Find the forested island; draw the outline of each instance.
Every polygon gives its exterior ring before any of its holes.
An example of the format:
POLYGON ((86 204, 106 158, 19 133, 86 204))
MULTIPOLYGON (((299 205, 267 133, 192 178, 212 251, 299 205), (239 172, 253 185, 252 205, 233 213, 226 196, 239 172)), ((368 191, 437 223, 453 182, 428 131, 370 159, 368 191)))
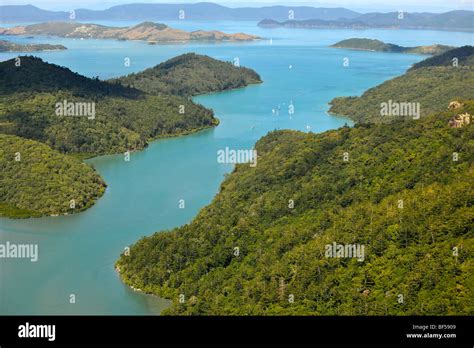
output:
POLYGON ((381 115, 381 104, 391 101, 401 103, 420 103, 420 118, 442 109, 454 98, 463 99, 471 99, 473 95, 474 75, 474 46, 464 46, 446 52, 440 55, 434 56, 414 65, 407 73, 368 90, 360 97, 344 97, 336 98, 331 101, 330 113, 348 116, 358 122, 369 122, 373 123, 390 122, 396 119, 412 118, 414 115, 381 115))
POLYGON ((405 47, 389 43, 385 43, 379 40, 362 38, 350 38, 352 39, 343 40, 331 45, 331 47, 338 48, 359 50, 374 51, 382 52, 399 53, 424 54, 434 55, 441 54, 453 49, 454 47, 443 45, 433 45, 425 46, 409 47, 405 47))
POLYGON ((47 35, 70 38, 89 39, 106 39, 129 40, 143 40, 151 42, 193 41, 251 41, 261 39, 257 36, 241 33, 229 34, 218 31, 208 31, 200 30, 189 32, 182 30, 169 27, 165 24, 150 22, 144 22, 134 26, 126 27, 112 27, 94 24, 71 22, 48 22, 23 26, 17 26, 10 28, 0 28, 0 35, 47 35))
POLYGON ((15 43, 5 40, 0 40, 0 52, 24 52, 47 51, 52 51, 63 50, 67 49, 64 45, 41 44, 21 44, 15 43))
MULTIPOLYGON (((436 72, 430 80, 432 91, 425 103, 436 101, 420 119, 399 118, 383 124, 371 117, 352 116, 357 122, 354 128, 345 127, 317 134, 294 131, 273 131, 256 143, 259 160, 257 167, 241 164, 226 178, 212 203, 201 210, 195 219, 184 226, 145 237, 132 246, 129 253, 121 255, 116 265, 121 277, 126 284, 155 295, 173 300, 173 305, 162 314, 184 315, 473 315, 469 280, 474 268, 469 256, 474 246, 474 237, 472 233, 474 192, 471 182, 474 174, 474 137, 472 124, 467 121, 474 112, 472 94, 462 99, 453 84, 461 82, 460 75, 470 80, 470 66, 433 66, 436 72), (364 246, 363 258, 328 256, 328 245, 353 245, 364 246), (465 122, 452 123, 460 118, 465 122)), ((376 87, 382 101, 395 97, 391 91, 376 87)), ((368 106, 377 105, 368 91, 359 99, 368 106)), ((426 74, 409 76, 423 89, 426 74)), ((397 91, 399 95, 409 88, 399 84, 397 91)), ((423 67, 405 75, 423 73, 423 67)), ((361 109, 361 114, 370 114, 370 110, 361 109)), ((411 96, 420 99, 423 92, 411 96)), ((472 88, 472 82, 462 87, 472 88)))
POLYGON ((145 92, 157 95, 168 95, 191 96, 213 92, 239 88, 245 86, 262 82, 260 76, 254 71, 244 67, 236 66, 231 62, 225 62, 213 59, 207 56, 199 55, 193 53, 189 53, 171 59, 145 71, 137 73, 111 80, 111 82, 119 82, 123 85, 132 86, 145 92))
MULTIPOLYGON (((33 140, 38 153, 48 148, 51 155, 38 157, 35 164, 40 170, 31 172, 31 180, 20 175, 9 176, 4 170, 0 181, 9 180, 0 196, 0 216, 23 217, 79 211, 91 205, 91 197, 97 198, 100 194, 89 187, 95 187, 98 178, 86 174, 92 169, 70 157, 70 163, 74 163, 80 183, 90 195, 78 194, 76 208, 68 211, 63 199, 56 201, 55 191, 59 195, 62 189, 68 186, 67 171, 58 166, 57 156, 69 155, 82 159, 99 155, 131 152, 145 148, 149 142, 157 138, 187 134, 218 125, 218 121, 214 116, 213 111, 193 102, 188 96, 196 94, 241 87, 261 80, 253 70, 242 68, 204 56, 189 54, 171 60, 135 76, 141 76, 136 88, 128 85, 126 80, 123 85, 120 80, 110 82, 85 77, 66 68, 45 62, 39 58, 28 56, 21 56, 0 63, 0 134, 17 136, 10 139, 33 140), (204 76, 211 73, 216 66, 216 78, 204 85, 194 77, 204 76), (45 190, 40 194, 45 196, 40 206, 30 204, 40 193, 35 190, 45 190), (155 86, 153 73, 163 77, 164 85, 155 86), (42 175, 44 167, 59 175, 50 178, 42 175), (36 180, 32 190, 26 190, 21 182, 30 182, 36 180), (187 76, 189 68, 197 75, 187 76), (186 84, 180 85, 180 80, 187 80, 186 84), (10 194, 15 187, 16 196, 10 194), (14 211, 21 208, 21 214, 14 211)), ((19 168, 13 153, 2 152, 2 160, 13 171, 19 168)), ((22 164, 30 157, 24 157, 22 164)))

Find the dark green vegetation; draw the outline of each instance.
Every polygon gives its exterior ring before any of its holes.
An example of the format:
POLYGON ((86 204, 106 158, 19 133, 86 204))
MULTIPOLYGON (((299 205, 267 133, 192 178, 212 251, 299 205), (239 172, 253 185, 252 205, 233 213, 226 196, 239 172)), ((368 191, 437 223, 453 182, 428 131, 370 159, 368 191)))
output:
POLYGON ((397 53, 425 54, 431 54, 435 55, 443 53, 454 48, 450 46, 440 45, 423 46, 411 47, 405 47, 389 43, 385 43, 379 40, 360 38, 350 38, 352 39, 343 40, 335 44, 331 45, 331 47, 348 49, 363 50, 397 53))
POLYGON ((63 50, 68 49, 62 45, 40 44, 19 44, 11 42, 4 40, 0 40, 0 52, 23 52, 44 51, 59 50, 63 50))
POLYGON ((0 216, 16 217, 17 218, 78 212, 90 207, 105 191, 105 184, 97 173, 89 166, 69 156, 61 154, 47 146, 38 142, 10 135, 0 134, 0 216))
POLYGON ((429 58, 420 64, 416 65, 405 74, 368 90, 360 97, 340 97, 331 101, 330 113, 348 116, 358 122, 390 122, 403 116, 381 116, 381 103, 387 103, 391 100, 398 103, 420 103, 421 117, 445 108, 452 99, 467 99, 472 98, 474 91, 474 51, 472 46, 465 46, 434 57, 429 58), (451 56, 459 56, 459 66, 453 66, 451 56))
MULTIPOLYGON (((139 241, 131 248, 130 256, 122 255, 117 264, 125 283, 175 301, 166 314, 212 314, 241 315, 279 314, 352 315, 360 314, 377 315, 473 314, 469 280, 474 272, 472 260, 474 211, 474 191, 471 183, 474 172, 474 137, 472 125, 457 129, 448 128, 448 120, 455 112, 446 111, 419 120, 376 125, 363 125, 326 132, 318 135, 289 131, 272 132, 257 143, 259 161, 256 168, 240 164, 223 183, 219 194, 191 223, 169 232, 156 233, 139 241), (365 260, 330 258, 325 257, 325 246, 334 242, 341 244, 361 244, 365 246, 365 260), (178 294, 185 294, 187 300, 183 305, 178 302, 178 294), (349 153, 349 162, 343 162, 344 152, 349 153), (459 161, 453 161, 453 152, 459 153, 459 161), (459 248, 459 256, 453 256, 453 247, 459 248), (295 208, 289 209, 289 200, 294 200, 295 208), (294 295, 294 303, 288 302, 289 294, 294 295), (234 255, 235 247, 239 247, 239 256, 234 255), (398 303, 400 293, 405 301, 398 303)), ((474 113, 473 101, 463 111, 474 113)))
MULTIPOLYGON (((8 134, 44 143, 26 142, 31 155, 24 156, 21 165, 11 161, 13 142, 4 144, 5 158, 0 160, 5 163, 0 193, 0 215, 12 217, 24 217, 80 211, 90 206, 102 193, 102 182, 96 174, 89 174, 92 169, 78 160, 98 155, 118 153, 143 149, 151 140, 162 137, 186 134, 217 125, 218 121, 212 111, 192 102, 185 91, 196 93, 241 87, 253 82, 251 78, 258 75, 247 68, 238 69, 227 63, 219 63, 211 58, 193 55, 185 55, 163 65, 170 68, 162 77, 165 82, 166 93, 156 90, 155 80, 143 81, 139 86, 144 90, 123 86, 117 81, 111 83, 85 77, 59 66, 47 63, 36 57, 24 56, 0 63, 0 134, 8 134), (71 114, 61 113, 58 105, 83 105, 71 114), (212 68, 217 68, 215 77, 210 83, 200 84, 199 78, 210 77, 212 68), (70 199, 76 199, 76 209, 67 209, 70 199), (67 159, 62 167, 57 163, 63 158, 67 159), (191 66, 193 70, 191 78, 187 75, 191 66), (74 156, 74 158, 61 155, 55 151, 74 156), (50 176, 43 175, 46 170, 51 170, 50 176), (180 81, 187 81, 184 85, 179 85, 180 81), (71 184, 71 180, 77 180, 77 184, 71 184), (181 87, 172 87, 173 83, 181 87)), ((26 140, 14 137, 8 138, 4 139, 26 140)))
MULTIPOLYGON (((226 178, 213 202, 202 210, 192 222, 182 227, 145 237, 132 246, 129 255, 121 254, 117 267, 125 284, 174 301, 164 314, 248 315, 473 315, 472 299, 474 230, 474 189, 471 183, 474 176, 474 129, 471 124, 452 129, 447 123, 455 114, 474 114, 472 94, 456 109, 448 109, 448 101, 442 105, 436 99, 437 110, 419 120, 399 119, 389 123, 357 123, 354 128, 346 127, 316 135, 293 131, 274 131, 256 143, 259 158, 257 167, 241 164, 226 178), (364 246, 364 259, 327 257, 326 248, 334 244, 364 246)), ((470 66, 457 68, 434 67, 417 69, 406 74, 423 86, 430 74, 435 74, 433 81, 444 86, 435 89, 430 98, 457 98, 457 86, 470 71, 470 66)), ((394 88, 378 94, 384 100, 391 99, 394 88)), ((360 99, 370 105, 370 90, 360 99)), ((397 92, 402 93, 408 88, 399 83, 397 92)))
POLYGON ((468 11, 458 10, 444 13, 413 13, 403 12, 401 17, 399 12, 379 13, 368 13, 350 18, 317 18, 305 19, 298 16, 298 20, 291 20, 279 21, 274 19, 266 19, 261 21, 258 25, 262 27, 278 27, 315 29, 322 28, 334 28, 364 29, 375 28, 398 29, 422 29, 472 31, 474 30, 474 11, 468 11))
POLYGON ((441 66, 448 67, 452 67, 454 62, 453 59, 457 59, 458 66, 467 66, 474 67, 474 46, 464 46, 446 52, 437 56, 426 59, 413 65, 412 70, 415 69, 427 67, 441 66))
POLYGON ((243 67, 236 67, 232 63, 228 62, 219 61, 206 56, 189 53, 171 59, 154 67, 139 73, 129 75, 115 80, 126 86, 131 86, 145 92, 157 95, 170 94, 184 96, 192 96, 212 92, 240 88, 248 85, 262 82, 259 75, 253 70, 243 67))
POLYGON ((86 153, 95 155, 130 151, 144 148, 149 141, 161 136, 178 135, 217 125, 217 121, 213 116, 212 111, 194 103, 186 98, 175 96, 160 96, 148 95, 138 90, 85 77, 74 73, 67 69, 43 62, 40 58, 21 57, 21 67, 15 67, 15 59, 0 63, 0 131, 43 142, 64 153, 86 153), (95 103, 95 118, 63 116, 56 115, 56 103, 65 101, 70 102, 78 102, 95 103), (184 113, 180 113, 180 105, 184 105, 184 113))

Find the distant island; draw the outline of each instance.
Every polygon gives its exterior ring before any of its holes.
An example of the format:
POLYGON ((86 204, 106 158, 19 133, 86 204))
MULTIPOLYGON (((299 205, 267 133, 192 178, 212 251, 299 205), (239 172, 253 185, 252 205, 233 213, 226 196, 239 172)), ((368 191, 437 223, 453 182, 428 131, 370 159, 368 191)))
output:
POLYGON ((297 20, 293 20, 279 21, 271 19, 264 19, 258 23, 258 27, 269 28, 276 28, 280 27, 289 28, 316 29, 368 29, 373 27, 363 22, 357 21, 350 21, 327 20, 319 19, 297 20))
POLYGON ((343 18, 333 19, 325 18, 303 19, 296 17, 292 20, 279 21, 271 18, 265 19, 259 22, 257 26, 268 28, 282 27, 289 28, 320 29, 370 29, 374 28, 395 29, 414 29, 437 30, 468 31, 474 31, 474 11, 465 11, 459 10, 440 14, 430 13, 401 13, 397 12, 383 13, 370 13, 364 14, 351 18, 343 18))
POLYGON ((46 51, 50 51, 63 50, 67 49, 64 45, 41 44, 19 44, 15 43, 5 40, 0 40, 0 52, 25 52, 46 51))
POLYGON ((352 39, 343 40, 334 44, 330 47, 338 48, 358 50, 375 51, 383 52, 400 53, 423 54, 436 55, 441 54, 455 48, 451 46, 441 45, 418 46, 414 47, 405 47, 394 44, 389 43, 385 43, 379 40, 370 39, 362 38, 350 38, 352 39))
POLYGON ((99 155, 119 153, 130 156, 131 152, 144 149, 150 142, 158 138, 183 135, 216 126, 219 122, 212 111, 192 101, 190 97, 197 94, 243 87, 261 81, 260 76, 253 70, 217 60, 210 57, 190 53, 179 56, 139 73, 108 81, 85 77, 64 67, 48 63, 39 58, 31 56, 21 56, 0 63, 0 165, 2 169, 0 177, 0 216, 20 218, 67 214, 83 210, 91 206, 104 192, 105 184, 98 174, 81 159, 99 155))
MULTIPOLYGON (((387 28, 452 30, 473 31, 474 13, 466 3, 464 9, 442 13, 415 13, 403 12, 402 19, 399 12, 379 13, 381 12, 362 13, 341 7, 284 6, 238 7, 232 8, 209 2, 202 2, 191 4, 164 3, 156 4, 123 4, 100 10, 94 10, 82 8, 74 9, 75 21, 95 21, 99 20, 118 21, 147 21, 192 20, 205 20, 260 21, 264 20, 287 21, 288 27, 295 26, 312 28, 317 27, 374 28, 378 27, 387 28)), ((16 23, 28 22, 69 21, 72 14, 68 11, 49 11, 30 5, 6 5, 0 7, 0 21, 16 23)), ((277 22, 272 25, 281 25, 277 22)))
POLYGON ((183 30, 171 28, 164 24, 149 22, 144 22, 134 26, 126 27, 112 27, 94 24, 86 24, 74 22, 47 22, 23 26, 17 26, 10 28, 0 28, 0 35, 48 35, 69 38, 92 39, 142 40, 152 43, 180 41, 251 41, 261 39, 257 36, 241 33, 229 34, 218 31, 205 31, 201 30, 189 32, 183 30))

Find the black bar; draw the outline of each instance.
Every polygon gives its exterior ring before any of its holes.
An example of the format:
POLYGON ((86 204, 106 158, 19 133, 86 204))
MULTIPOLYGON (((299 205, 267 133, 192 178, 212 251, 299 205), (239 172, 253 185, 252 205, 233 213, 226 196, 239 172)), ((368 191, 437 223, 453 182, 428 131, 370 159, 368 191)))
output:
POLYGON ((149 344, 217 344, 221 345, 234 344, 277 344, 294 345, 298 344, 351 345, 367 344, 376 345, 385 344, 398 345, 402 344, 431 346, 440 345, 472 347, 474 341, 472 317, 453 316, 449 317, 330 317, 323 316, 313 317, 177 317, 155 316, 0 316, 0 348, 31 345, 36 346, 67 344, 95 344, 106 345, 129 344, 133 346, 149 344), (55 340, 50 342, 47 337, 39 338, 19 338, 19 327, 26 324, 33 325, 55 325, 55 340), (408 338, 406 334, 455 334, 456 337, 435 338, 431 337, 417 338, 408 338))

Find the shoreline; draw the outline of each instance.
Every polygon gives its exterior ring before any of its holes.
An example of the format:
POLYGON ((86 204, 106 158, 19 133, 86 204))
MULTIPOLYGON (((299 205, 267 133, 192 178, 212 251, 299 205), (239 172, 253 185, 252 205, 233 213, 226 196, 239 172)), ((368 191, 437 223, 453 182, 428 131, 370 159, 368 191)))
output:
MULTIPOLYGON (((103 180, 106 185, 100 196, 95 199, 86 207, 76 212, 59 214, 43 214, 35 212, 31 214, 23 216, 0 215, 0 219, 24 220, 29 219, 34 219, 49 218, 63 216, 75 215, 88 210, 94 206, 98 200, 104 196, 107 190, 107 183, 103 180)), ((145 146, 140 149, 130 150, 130 153, 145 151, 151 143, 163 139, 178 138, 198 133, 210 129, 218 127, 220 123, 220 120, 214 116, 215 124, 209 125, 194 129, 187 130, 174 134, 166 134, 157 136, 148 140, 145 146)), ((93 154, 92 155, 88 154, 75 153, 73 154, 64 154, 70 156, 87 165, 93 167, 85 161, 106 156, 112 156, 121 154, 119 153, 109 153, 97 155, 93 154)), ((252 83, 236 88, 217 91, 202 94, 198 94, 190 97, 195 97, 236 90, 263 83, 263 81, 252 83)))
POLYGON ((155 315, 159 315, 161 316, 162 311, 171 307, 172 305, 172 299, 164 297, 161 297, 157 295, 150 292, 147 292, 141 289, 137 288, 136 288, 132 285, 129 284, 123 279, 120 268, 117 264, 114 264, 114 269, 119 278, 120 282, 135 292, 137 292, 142 295, 146 296, 150 296, 152 298, 168 301, 170 302, 169 305, 164 308, 158 313, 154 313, 155 315))

